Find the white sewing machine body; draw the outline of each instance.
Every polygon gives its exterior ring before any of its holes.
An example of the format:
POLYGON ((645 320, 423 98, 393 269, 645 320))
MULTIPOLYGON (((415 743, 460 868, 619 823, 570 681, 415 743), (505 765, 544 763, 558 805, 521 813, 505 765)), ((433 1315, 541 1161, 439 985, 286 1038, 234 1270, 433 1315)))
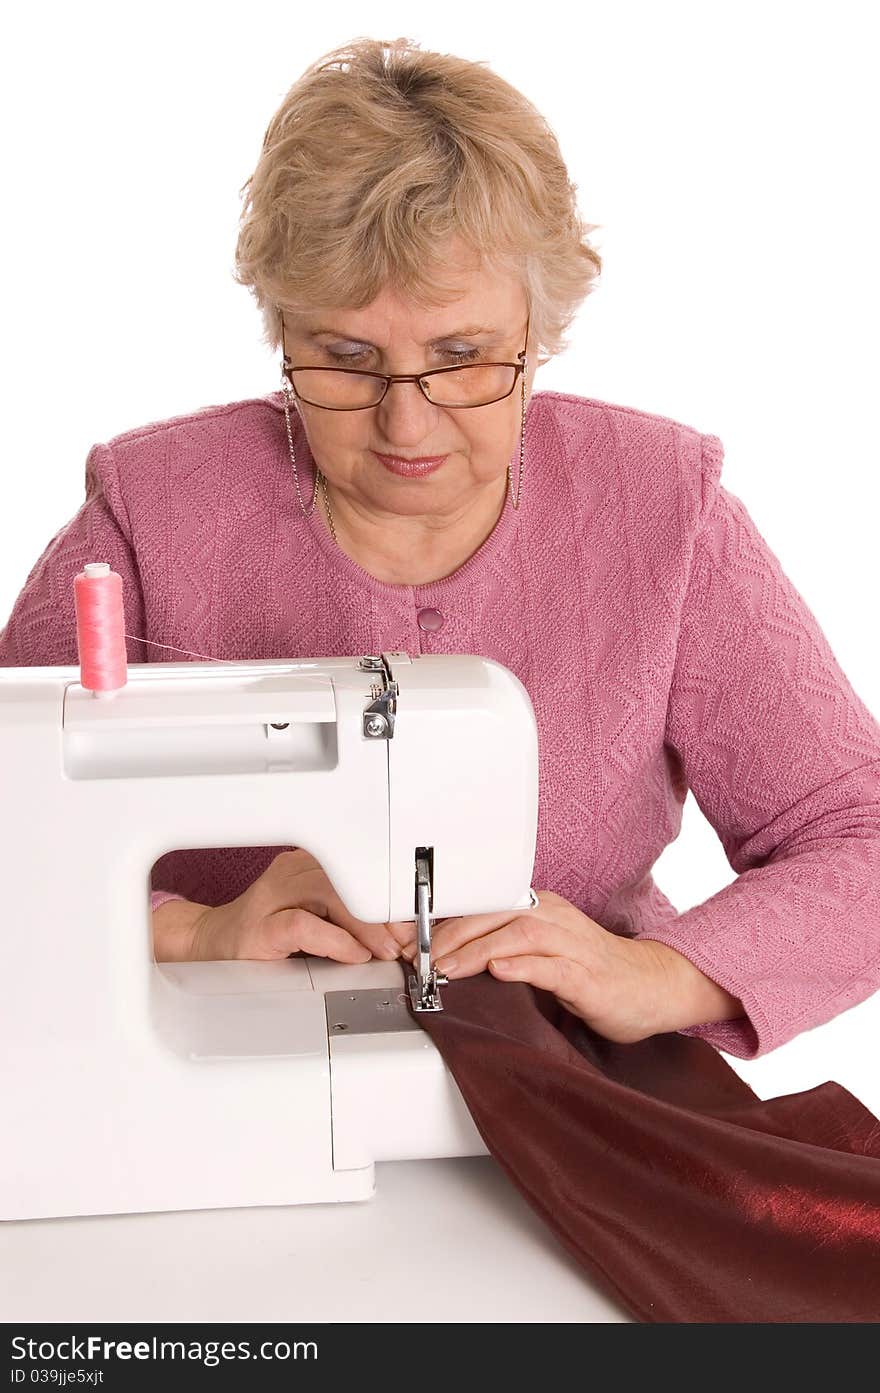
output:
POLYGON ((5 782, 2 833, 6 918, 0 937, 0 1066, 6 1136, 0 1152, 0 1219, 364 1199, 374 1191, 374 1161, 481 1154, 486 1149, 437 1050, 409 1011, 400 963, 348 967, 317 958, 157 965, 153 958, 149 902, 150 868, 167 851, 188 848, 297 845, 315 855, 352 915, 369 922, 417 919, 416 862, 430 865, 430 918, 530 908, 538 807, 538 733, 529 694, 510 670, 482 656, 391 654, 366 658, 129 665, 126 686, 103 700, 81 686, 78 667, 0 669, 0 754, 5 782))

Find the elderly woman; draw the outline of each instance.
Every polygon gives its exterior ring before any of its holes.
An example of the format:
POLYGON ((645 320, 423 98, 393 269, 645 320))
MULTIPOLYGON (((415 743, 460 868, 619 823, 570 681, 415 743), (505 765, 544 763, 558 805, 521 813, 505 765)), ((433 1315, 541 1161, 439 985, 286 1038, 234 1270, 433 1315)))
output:
MULTIPOLYGON (((76 663, 73 578, 86 561, 107 560, 123 578, 130 660, 287 658, 392 651, 485 654, 512 669, 530 692, 540 733, 540 809, 534 880, 541 903, 527 915, 487 914, 444 921, 434 933, 439 966, 451 978, 484 972, 545 988, 608 1040, 628 1043, 670 1030, 698 1036, 743 1059, 757 1057, 863 1000, 880 986, 880 726, 851 688, 820 629, 737 498, 721 487, 722 442, 678 421, 571 393, 533 391, 535 369, 564 348, 563 334, 600 270, 553 132, 528 100, 482 65, 396 43, 359 40, 307 68, 270 122, 242 218, 235 276, 253 292, 282 372, 282 390, 138 427, 90 450, 85 503, 35 565, 0 637, 0 665, 76 663), (678 832, 688 787, 717 831, 737 879, 682 915, 653 884, 650 867, 678 832)), ((307 849, 270 847, 172 851, 152 868, 156 958, 279 958, 300 950, 347 962, 412 955, 413 924, 365 924, 352 917, 307 849)))

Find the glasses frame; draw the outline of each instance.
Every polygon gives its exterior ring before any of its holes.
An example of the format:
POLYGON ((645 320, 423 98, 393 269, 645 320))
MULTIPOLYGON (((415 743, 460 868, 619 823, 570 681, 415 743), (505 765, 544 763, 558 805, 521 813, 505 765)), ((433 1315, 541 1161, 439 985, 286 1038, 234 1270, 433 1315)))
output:
POLYGON ((525 343, 515 362, 483 362, 471 364, 463 363, 426 371, 419 374, 384 374, 364 369, 337 367, 328 368, 311 365, 292 365, 284 343, 284 324, 282 315, 282 372, 289 382, 295 398, 319 409, 335 411, 356 411, 373 409, 383 402, 391 384, 395 382, 416 382, 422 394, 431 405, 441 405, 431 400, 423 385, 424 379, 446 373, 457 372, 472 366, 504 366, 515 370, 512 385, 508 392, 489 402, 459 406, 441 407, 447 410, 478 409, 508 398, 515 390, 520 373, 524 373, 527 365, 527 349, 530 321, 530 310, 526 326, 525 343), (293 372, 320 372, 333 371, 380 379, 385 384, 381 397, 375 402, 363 407, 336 407, 312 402, 298 393, 292 378, 293 372))

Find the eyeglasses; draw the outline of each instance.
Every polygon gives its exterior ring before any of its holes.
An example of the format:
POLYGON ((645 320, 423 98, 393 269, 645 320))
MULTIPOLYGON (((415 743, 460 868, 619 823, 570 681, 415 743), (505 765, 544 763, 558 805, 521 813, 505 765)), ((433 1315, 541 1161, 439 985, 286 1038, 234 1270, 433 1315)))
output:
POLYGON ((506 398, 513 392, 519 375, 525 371, 530 315, 527 320, 525 343, 515 362, 480 362, 447 367, 412 375, 389 375, 355 368, 330 368, 294 365, 285 350, 281 369, 289 382, 297 399, 323 409, 349 411, 375 407, 383 401, 392 382, 416 382, 429 403, 447 408, 466 409, 487 405, 506 398))

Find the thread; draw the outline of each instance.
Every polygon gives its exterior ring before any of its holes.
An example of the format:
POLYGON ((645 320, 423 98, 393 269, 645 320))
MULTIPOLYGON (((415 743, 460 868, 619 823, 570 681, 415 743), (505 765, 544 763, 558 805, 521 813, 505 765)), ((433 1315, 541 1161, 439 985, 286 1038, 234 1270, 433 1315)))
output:
POLYGON ((125 631, 122 578, 103 561, 85 564, 83 572, 74 577, 74 593, 81 685, 96 697, 107 699, 127 684, 127 658, 126 639, 222 665, 228 665, 222 659, 150 640, 125 631))
POLYGON ((172 645, 164 644, 149 640, 137 635, 130 634, 126 632, 124 637, 147 645, 203 659, 208 662, 219 663, 227 667, 230 660, 225 660, 196 652, 192 650, 184 650, 172 645))
POLYGON ((99 698, 107 698, 124 687, 127 679, 127 655, 124 632, 125 628, 122 577, 112 570, 107 562, 85 564, 83 572, 74 577, 74 596, 81 685, 99 698))

